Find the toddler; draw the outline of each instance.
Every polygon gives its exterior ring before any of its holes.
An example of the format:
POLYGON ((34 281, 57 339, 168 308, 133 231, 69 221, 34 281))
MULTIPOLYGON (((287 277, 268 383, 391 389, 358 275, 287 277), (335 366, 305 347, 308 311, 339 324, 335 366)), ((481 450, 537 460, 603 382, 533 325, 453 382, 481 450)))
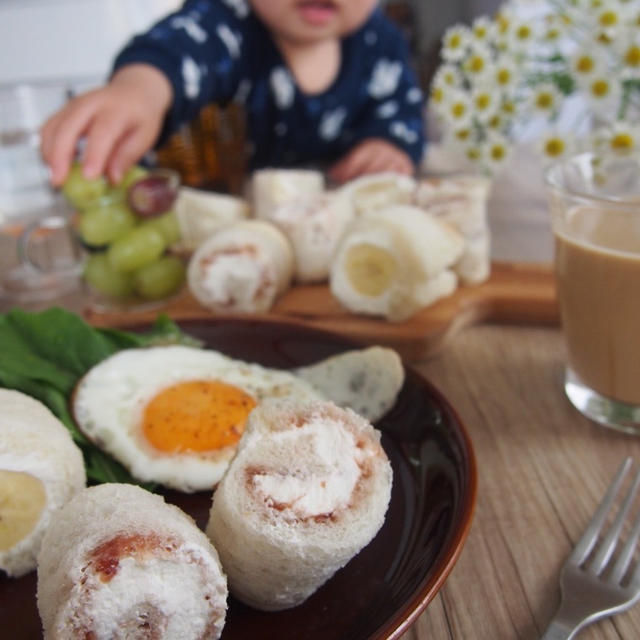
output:
POLYGON ((328 168, 330 177, 340 183, 362 174, 382 171, 413 172, 423 153, 422 95, 409 65, 407 47, 399 30, 384 16, 376 0, 187 0, 182 8, 132 40, 117 57, 109 84, 74 99, 46 122, 41 131, 41 153, 51 169, 52 184, 60 185, 67 175, 79 138, 87 138, 83 158, 84 176, 92 178, 106 173, 113 182, 118 182, 126 170, 183 124, 195 118, 206 104, 242 103, 247 119, 251 168, 309 166, 328 168))

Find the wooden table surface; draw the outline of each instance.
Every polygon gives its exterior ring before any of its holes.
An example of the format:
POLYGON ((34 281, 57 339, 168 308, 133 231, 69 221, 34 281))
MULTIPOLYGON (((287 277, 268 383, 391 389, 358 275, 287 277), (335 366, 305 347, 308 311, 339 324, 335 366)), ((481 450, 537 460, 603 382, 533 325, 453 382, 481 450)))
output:
MULTIPOLYGON (((440 592, 402 640, 507 640, 511 639, 532 640, 540 637, 559 602, 558 574, 564 559, 579 537, 624 456, 631 455, 640 463, 640 440, 598 427, 576 412, 562 393, 564 345, 558 328, 483 326, 464 329, 441 355, 416 367, 442 391, 459 412, 473 443, 478 466, 478 498, 472 529, 459 559, 440 592)), ((640 605, 628 612, 585 628, 579 639, 640 639, 640 605)))
MULTIPOLYGON (((640 439, 621 435, 594 425, 570 406, 562 391, 564 345, 558 326, 483 324, 461 330, 440 353, 412 364, 443 392, 460 414, 474 446, 478 471, 478 500, 470 534, 458 560, 440 592, 404 636, 402 640, 532 640, 539 638, 559 603, 559 570, 625 455, 633 455, 640 463, 640 439)), ((501 260, 549 258, 550 236, 545 213, 518 200, 494 206, 490 211, 496 257, 501 260)), ((582 639, 640 639, 640 604, 630 611, 591 626, 578 635, 582 639)))
MULTIPOLYGON (((484 324, 463 329, 439 356, 413 365, 441 390, 458 411, 472 440, 478 467, 478 496, 472 529, 456 565, 439 593, 402 640, 536 640, 541 636, 560 601, 559 574, 563 562, 584 529, 622 460, 630 454, 640 465, 640 439, 599 427, 579 414, 566 399, 562 386, 565 347, 559 328, 531 325, 507 326, 484 324)), ((525 149, 516 154, 513 170, 494 187, 489 209, 494 258, 501 260, 551 262, 553 247, 542 181, 525 149)), ((586 627, 577 637, 581 640, 635 640, 640 638, 640 603, 629 611, 586 627)))

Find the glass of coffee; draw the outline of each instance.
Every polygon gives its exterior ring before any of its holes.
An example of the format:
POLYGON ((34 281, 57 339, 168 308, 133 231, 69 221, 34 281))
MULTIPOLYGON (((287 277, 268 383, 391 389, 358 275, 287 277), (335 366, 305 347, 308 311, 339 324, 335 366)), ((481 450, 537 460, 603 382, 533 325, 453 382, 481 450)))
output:
POLYGON ((546 180, 555 244, 555 266, 560 312, 568 359, 565 376, 565 391, 572 404, 585 415, 602 425, 640 436, 640 163, 634 158, 605 159, 589 152, 556 163, 546 171, 546 180))

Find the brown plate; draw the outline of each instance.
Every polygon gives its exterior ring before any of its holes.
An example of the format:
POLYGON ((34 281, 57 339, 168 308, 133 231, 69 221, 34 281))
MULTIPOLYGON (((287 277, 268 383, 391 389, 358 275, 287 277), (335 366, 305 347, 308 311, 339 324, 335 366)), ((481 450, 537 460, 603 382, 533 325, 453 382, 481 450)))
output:
MULTIPOLYGON (((222 640, 271 639, 338 640, 395 639, 400 637, 434 597, 454 565, 469 531, 476 497, 476 466, 471 442, 455 410, 429 382, 409 368, 404 386, 394 407, 376 426, 383 432, 382 443, 391 461, 394 477, 391 501, 384 525, 372 542, 302 605, 286 611, 265 613, 252 609, 231 598, 222 640)), ((326 332, 275 322, 213 320, 181 321, 184 330, 205 340, 207 345, 237 358, 256 361, 264 365, 283 368, 305 365, 354 346, 353 342, 326 332)), ((42 637, 35 596, 36 576, 35 572, 19 579, 0 578, 0 636, 14 640, 34 640, 42 637)), ((166 498, 192 515, 201 527, 205 527, 211 496, 210 491, 189 495, 167 491, 166 498)))

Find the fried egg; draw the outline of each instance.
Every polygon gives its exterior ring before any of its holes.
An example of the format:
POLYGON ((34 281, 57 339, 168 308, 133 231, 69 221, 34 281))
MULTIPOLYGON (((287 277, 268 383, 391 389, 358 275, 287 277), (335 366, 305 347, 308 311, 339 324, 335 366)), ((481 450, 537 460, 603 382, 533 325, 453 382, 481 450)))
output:
POLYGON ((182 346, 159 346, 142 349, 129 349, 118 352, 95 366, 79 381, 72 398, 73 413, 79 427, 86 436, 126 467, 136 479, 155 483, 186 492, 212 489, 222 477, 241 437, 248 414, 262 399, 293 397, 300 400, 315 400, 324 398, 309 382, 291 373, 233 359, 215 351, 182 346))

